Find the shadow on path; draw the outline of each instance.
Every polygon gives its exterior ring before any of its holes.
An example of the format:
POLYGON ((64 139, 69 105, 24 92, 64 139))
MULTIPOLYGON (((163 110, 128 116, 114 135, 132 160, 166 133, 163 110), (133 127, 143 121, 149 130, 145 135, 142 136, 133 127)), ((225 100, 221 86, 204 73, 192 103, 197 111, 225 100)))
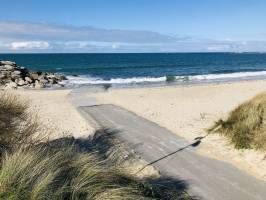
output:
MULTIPOLYGON (((40 144, 43 146, 47 146, 53 149, 64 149, 68 147, 73 148, 76 152, 83 153, 92 153, 97 155, 101 159, 111 166, 118 165, 122 162, 129 159, 135 155, 128 155, 128 152, 121 148, 124 145, 117 139, 116 135, 121 131, 112 129, 98 129, 94 134, 94 135, 87 138, 82 138, 76 139, 73 137, 66 137, 53 140, 46 143, 40 144)), ((154 188, 151 190, 147 190, 147 192, 153 192, 153 194, 147 194, 148 196, 151 195, 157 197, 154 199, 161 199, 165 200, 176 199, 200 199, 197 197, 188 197, 187 191, 188 189, 188 184, 186 181, 175 178, 164 176, 163 175, 158 178, 154 178, 152 177, 143 179, 145 186, 145 183, 151 184, 154 188), (175 196, 177 192, 178 196, 175 196)), ((148 164, 151 165, 152 163, 148 164)))
POLYGON ((183 147, 178 149, 177 150, 166 155, 149 163, 142 168, 138 171, 135 173, 137 174, 144 170, 145 168, 154 164, 171 156, 188 148, 191 147, 195 148, 196 147, 201 144, 202 140, 208 136, 208 133, 207 135, 200 137, 195 138, 195 142, 194 142, 183 147))

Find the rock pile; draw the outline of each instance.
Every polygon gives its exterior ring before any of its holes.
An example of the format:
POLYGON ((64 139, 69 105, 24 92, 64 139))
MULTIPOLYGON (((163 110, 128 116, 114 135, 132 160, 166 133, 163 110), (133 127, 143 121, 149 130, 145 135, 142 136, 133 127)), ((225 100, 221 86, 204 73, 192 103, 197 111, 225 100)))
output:
POLYGON ((6 89, 15 89, 19 87, 40 89, 46 87, 50 87, 54 85, 56 85, 60 86, 60 82, 67 79, 65 76, 59 75, 53 73, 41 72, 36 72, 30 71, 26 68, 17 66, 15 62, 7 61, 0 61, 0 87, 6 89))

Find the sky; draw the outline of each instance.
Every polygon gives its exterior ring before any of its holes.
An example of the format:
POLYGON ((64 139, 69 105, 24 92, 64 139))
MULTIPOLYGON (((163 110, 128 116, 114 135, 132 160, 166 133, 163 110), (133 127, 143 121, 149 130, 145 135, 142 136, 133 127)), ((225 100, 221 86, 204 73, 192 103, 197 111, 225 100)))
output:
POLYGON ((266 0, 260 0, 44 0, 0 0, 1 9, 0 16, 0 53, 18 52, 39 52, 43 53, 54 52, 91 52, 95 53, 102 52, 244 52, 249 51, 266 52, 266 0))

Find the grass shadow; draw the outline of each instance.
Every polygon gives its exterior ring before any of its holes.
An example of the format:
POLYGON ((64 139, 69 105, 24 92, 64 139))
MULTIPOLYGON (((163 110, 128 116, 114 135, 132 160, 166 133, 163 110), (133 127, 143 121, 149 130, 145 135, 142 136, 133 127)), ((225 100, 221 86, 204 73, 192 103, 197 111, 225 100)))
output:
MULTIPOLYGON (((116 136, 119 132, 119 130, 109 129, 100 129, 95 132, 93 136, 86 138, 75 139, 74 137, 70 137, 60 138, 40 145, 49 146, 49 149, 63 149, 68 147, 72 147, 76 151, 79 153, 91 153, 96 154, 96 156, 108 162, 105 162, 111 166, 118 165, 122 162, 126 160, 130 159, 135 156, 128 151, 125 151, 123 144, 118 140, 116 136)), ((139 186, 144 191, 145 195, 153 198, 154 199, 161 199, 165 200, 174 199, 200 199, 197 197, 192 197, 188 195, 187 191, 189 187, 188 183, 184 180, 178 179, 178 178, 163 176, 163 175, 158 178, 148 177, 150 178, 144 178, 139 186)))

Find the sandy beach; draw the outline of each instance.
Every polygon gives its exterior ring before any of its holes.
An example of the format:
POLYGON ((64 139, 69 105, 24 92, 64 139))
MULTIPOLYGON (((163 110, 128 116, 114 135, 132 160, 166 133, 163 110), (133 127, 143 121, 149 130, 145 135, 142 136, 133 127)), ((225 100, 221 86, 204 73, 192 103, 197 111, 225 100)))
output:
MULTIPOLYGON (((205 85, 183 86, 174 86, 154 88, 124 89, 117 89, 106 92, 91 94, 96 98, 98 103, 118 105, 129 110, 166 128, 190 141, 197 137, 206 135, 206 129, 210 127, 217 119, 226 117, 229 112, 238 105, 259 93, 265 91, 266 87, 266 81, 246 81, 242 82, 228 83, 205 85)), ((215 134, 204 139, 198 150, 200 154, 228 162, 258 178, 266 180, 266 161, 264 160, 265 154, 254 150, 237 150, 222 136, 215 134)))
MULTIPOLYGON (((227 83, 204 85, 182 86, 175 86, 151 88, 119 89, 112 89, 107 92, 87 93, 83 93, 96 99, 97 104, 112 104, 120 106, 156 123, 191 142, 197 137, 206 135, 206 129, 210 127, 217 119, 226 117, 229 112, 238 105, 266 89, 266 81, 246 81, 244 82, 227 83)), ((70 100, 70 94, 71 90, 18 90, 18 93, 30 101, 32 109, 37 112, 42 124, 51 130, 51 138, 56 138, 68 135, 78 138, 88 136, 94 132, 93 124, 89 124, 80 114, 70 100)), ((217 134, 213 134, 204 139, 197 152, 203 155, 228 162, 260 179, 266 180, 266 162, 264 153, 253 150, 237 150, 223 137, 217 134)))
POLYGON ((49 130, 50 135, 51 139, 67 136, 73 136, 77 138, 86 137, 95 131, 81 116, 76 109, 69 100, 69 96, 70 90, 19 90, 18 93, 27 100, 29 100, 32 109, 35 114, 36 112, 39 119, 40 123, 49 130))
POLYGON ((200 199, 211 200, 266 200, 266 1, 246 1, 242 0, 230 1, 154 1, 150 0, 120 1, 84 1, 80 0, 60 1, 9 1, 1 1, 2 9, 0 13, 0 199, 32 199, 36 200, 53 199, 133 200, 137 199, 188 200, 200 199))

